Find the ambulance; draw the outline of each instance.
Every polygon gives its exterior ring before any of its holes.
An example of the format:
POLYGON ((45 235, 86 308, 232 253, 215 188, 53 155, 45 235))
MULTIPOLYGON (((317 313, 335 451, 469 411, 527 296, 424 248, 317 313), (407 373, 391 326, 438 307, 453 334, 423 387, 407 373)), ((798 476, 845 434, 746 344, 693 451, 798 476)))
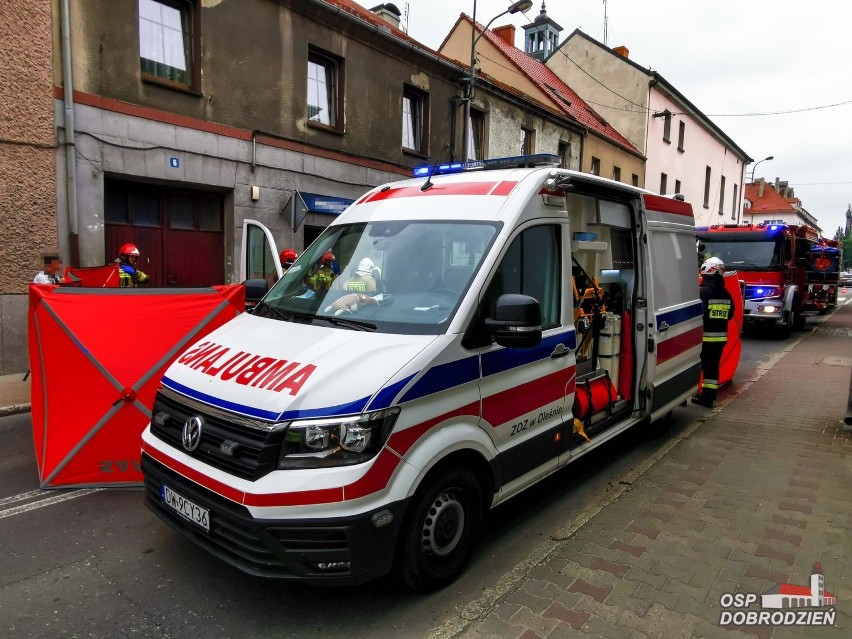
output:
POLYGON ((394 570, 408 587, 422 592, 441 588, 459 575, 472 553, 485 513, 633 426, 646 428, 692 396, 699 380, 702 321, 693 212, 689 203, 592 175, 560 169, 557 156, 537 155, 417 168, 413 179, 378 186, 356 201, 308 247, 251 312, 244 313, 185 350, 165 373, 141 445, 147 505, 155 514, 212 554, 249 574, 321 585, 362 583, 394 570))

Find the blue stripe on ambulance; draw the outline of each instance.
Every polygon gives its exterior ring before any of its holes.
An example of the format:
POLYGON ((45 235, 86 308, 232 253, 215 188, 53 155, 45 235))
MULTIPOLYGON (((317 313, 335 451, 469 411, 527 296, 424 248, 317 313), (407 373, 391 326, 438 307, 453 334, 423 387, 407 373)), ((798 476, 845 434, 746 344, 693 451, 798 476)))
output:
POLYGON ((378 392, 369 406, 370 410, 379 410, 387 408, 393 405, 395 398, 410 381, 414 376, 413 374, 401 380, 385 387, 378 392))
POLYGON ((428 370, 408 391, 401 399, 400 403, 414 400, 452 388, 479 379, 479 363, 476 355, 451 362, 435 366, 428 370))
POLYGON ((572 349, 576 348, 576 334, 573 330, 566 333, 560 333, 543 339, 537 347, 521 349, 501 349, 485 353, 482 358, 483 377, 493 375, 537 361, 549 358, 558 344, 562 343, 568 348, 572 349))
POLYGON ((703 308, 701 300, 679 309, 656 315, 657 325, 658 330, 664 321, 670 326, 701 316, 703 312, 703 308))

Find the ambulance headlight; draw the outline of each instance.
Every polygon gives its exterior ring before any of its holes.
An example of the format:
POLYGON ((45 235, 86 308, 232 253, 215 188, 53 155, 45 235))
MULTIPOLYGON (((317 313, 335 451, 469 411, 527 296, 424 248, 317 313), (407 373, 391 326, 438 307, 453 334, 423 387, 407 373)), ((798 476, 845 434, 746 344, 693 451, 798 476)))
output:
POLYGON ((381 449, 387 440, 399 414, 399 408, 395 407, 363 414, 334 418, 297 420, 289 423, 279 457, 277 469, 320 468, 361 463, 374 457, 381 449))

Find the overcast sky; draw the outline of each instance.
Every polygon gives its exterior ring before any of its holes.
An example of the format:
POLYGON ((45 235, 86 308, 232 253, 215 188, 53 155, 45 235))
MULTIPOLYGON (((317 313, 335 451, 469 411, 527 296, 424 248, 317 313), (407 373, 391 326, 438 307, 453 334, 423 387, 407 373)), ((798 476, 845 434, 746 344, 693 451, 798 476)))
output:
MULTIPOLYGON (((756 161, 772 155, 775 159, 756 166, 755 178, 788 180, 804 207, 817 218, 825 235, 832 236, 838 226, 845 226, 845 213, 852 198, 852 1, 840 0, 606 0, 547 0, 547 14, 563 28, 563 39, 577 28, 611 47, 625 45, 633 62, 658 71, 756 161), (746 115, 785 112, 777 115, 746 115)), ((436 50, 461 13, 473 14, 473 0, 393 0, 407 15, 408 35, 436 50)), ((537 0, 528 14, 507 15, 494 22, 491 28, 511 22, 518 27, 516 46, 522 46, 522 26, 534 20, 541 10, 541 0, 537 0)), ((476 19, 483 25, 511 4, 510 0, 477 0, 476 19)), ((367 0, 356 0, 368 9, 381 3, 367 0)))

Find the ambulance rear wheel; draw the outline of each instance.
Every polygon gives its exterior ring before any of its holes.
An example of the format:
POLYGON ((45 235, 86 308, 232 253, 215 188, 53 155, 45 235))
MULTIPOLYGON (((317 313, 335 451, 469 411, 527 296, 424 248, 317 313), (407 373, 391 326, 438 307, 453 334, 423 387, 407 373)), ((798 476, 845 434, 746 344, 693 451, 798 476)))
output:
POLYGON ((451 582, 461 573, 471 555, 483 512, 483 500, 482 491, 474 474, 466 469, 445 468, 431 474, 414 496, 401 530, 397 558, 397 564, 400 577, 409 588, 422 592, 435 590, 451 582))

